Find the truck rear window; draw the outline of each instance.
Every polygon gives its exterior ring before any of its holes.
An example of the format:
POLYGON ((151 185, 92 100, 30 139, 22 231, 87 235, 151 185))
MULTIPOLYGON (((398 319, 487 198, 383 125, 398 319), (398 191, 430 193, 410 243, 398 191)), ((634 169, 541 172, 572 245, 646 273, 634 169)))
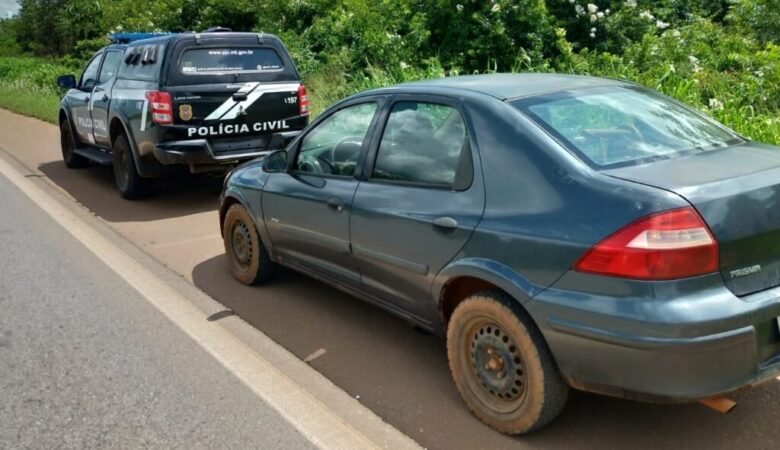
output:
POLYGON ((180 58, 179 67, 182 74, 187 75, 206 75, 252 73, 271 71, 279 71, 283 69, 283 63, 276 51, 270 48, 197 48, 185 50, 180 58))

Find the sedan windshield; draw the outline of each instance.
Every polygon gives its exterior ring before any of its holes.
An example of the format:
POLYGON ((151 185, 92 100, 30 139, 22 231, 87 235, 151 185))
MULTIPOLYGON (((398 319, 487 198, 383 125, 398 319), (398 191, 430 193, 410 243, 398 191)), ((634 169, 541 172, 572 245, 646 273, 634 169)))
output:
POLYGON ((677 102, 657 93, 634 87, 608 87, 559 92, 510 101, 512 105, 521 110, 565 145, 589 163, 600 168, 609 168, 643 163, 659 159, 665 159, 693 152, 709 151, 742 142, 739 137, 719 124, 677 102))

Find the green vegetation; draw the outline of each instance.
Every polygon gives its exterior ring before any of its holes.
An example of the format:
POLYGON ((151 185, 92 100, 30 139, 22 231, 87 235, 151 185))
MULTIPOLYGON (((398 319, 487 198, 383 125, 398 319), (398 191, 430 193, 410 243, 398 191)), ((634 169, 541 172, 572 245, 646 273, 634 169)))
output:
POLYGON ((18 18, 0 21, 0 105, 51 121, 58 91, 53 86, 54 75, 74 72, 92 52, 106 43, 106 34, 112 31, 199 30, 216 25, 278 34, 288 45, 307 83, 316 114, 334 101, 361 90, 411 80, 461 74, 507 71, 559 72, 596 75, 628 79, 659 90, 688 103, 753 139, 780 145, 780 0, 590 0, 500 0, 115 0, 107 3, 95 0, 22 0, 18 18))
POLYGON ((55 85, 56 76, 67 73, 76 73, 79 69, 79 64, 74 62, 68 63, 43 58, 20 56, 0 56, 0 107, 4 108, 54 123, 57 121, 59 100, 61 92, 55 85))

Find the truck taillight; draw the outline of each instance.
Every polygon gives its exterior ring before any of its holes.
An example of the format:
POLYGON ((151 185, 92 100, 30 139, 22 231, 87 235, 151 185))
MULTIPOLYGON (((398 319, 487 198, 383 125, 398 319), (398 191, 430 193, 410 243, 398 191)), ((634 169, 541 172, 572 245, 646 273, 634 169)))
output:
POLYGON ((298 95, 299 115, 304 116, 309 114, 309 107, 310 103, 309 101, 307 89, 302 83, 298 89, 298 95))
POLYGON ((716 272, 719 266, 719 253, 718 246, 709 229, 697 212, 691 206, 650 215, 630 224, 595 245, 575 265, 575 270, 603 275, 648 280, 664 280, 696 276, 716 272))
POLYGON ((154 91, 150 91, 145 93, 151 107, 152 121, 153 123, 163 125, 169 125, 173 124, 172 105, 171 95, 167 92, 154 91))

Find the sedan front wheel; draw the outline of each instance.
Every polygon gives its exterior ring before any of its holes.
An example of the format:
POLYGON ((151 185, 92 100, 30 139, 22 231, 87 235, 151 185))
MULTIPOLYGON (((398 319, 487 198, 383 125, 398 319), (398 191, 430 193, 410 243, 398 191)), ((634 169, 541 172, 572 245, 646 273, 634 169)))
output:
POLYGON ((270 281, 275 272, 275 264, 270 258, 258 234, 250 214, 241 204, 234 204, 227 211, 223 225, 223 241, 228 260, 231 273, 235 279, 246 285, 260 284, 270 281))

